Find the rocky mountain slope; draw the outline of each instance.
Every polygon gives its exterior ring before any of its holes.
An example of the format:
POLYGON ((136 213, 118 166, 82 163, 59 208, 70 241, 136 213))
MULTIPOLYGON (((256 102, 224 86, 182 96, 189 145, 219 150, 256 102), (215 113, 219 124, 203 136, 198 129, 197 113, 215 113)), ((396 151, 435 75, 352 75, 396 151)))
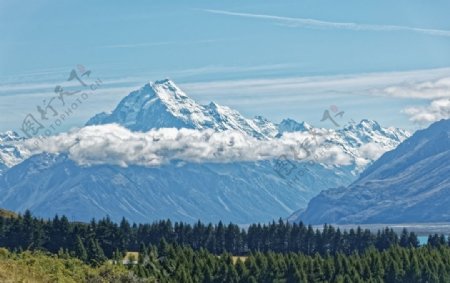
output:
POLYGON ((347 187, 338 188, 324 191, 310 201, 306 210, 300 213, 297 219, 313 224, 326 223, 395 223, 446 222, 450 221, 450 120, 442 120, 433 124, 429 128, 418 131, 394 150, 386 153, 363 172, 357 181, 347 187))

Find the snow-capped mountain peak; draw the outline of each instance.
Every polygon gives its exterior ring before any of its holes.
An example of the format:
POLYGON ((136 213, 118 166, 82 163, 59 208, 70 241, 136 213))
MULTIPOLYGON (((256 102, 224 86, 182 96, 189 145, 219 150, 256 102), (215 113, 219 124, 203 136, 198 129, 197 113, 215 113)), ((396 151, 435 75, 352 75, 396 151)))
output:
MULTIPOLYGON (((298 122, 292 119, 286 119, 277 125, 263 117, 258 116, 253 119, 248 119, 234 109, 211 102, 206 105, 202 105, 193 100, 170 79, 165 79, 149 83, 122 99, 116 108, 110 114, 102 113, 96 115, 88 121, 87 125, 116 123, 134 131, 145 131, 161 128, 183 128, 203 130, 210 129, 217 131, 236 130, 259 139, 267 139, 279 137, 286 132, 303 132, 310 131, 313 127, 305 122, 298 122)), ((364 143, 371 142, 381 143, 390 149, 409 136, 408 132, 393 128, 383 128, 375 121, 365 119, 359 123, 336 131, 343 141, 354 146, 360 146, 364 143)))
POLYGON ((364 119, 356 126, 359 127, 360 127, 373 130, 380 130, 381 128, 381 127, 378 122, 374 121, 375 120, 364 119))
MULTIPOLYGON (((158 80, 153 83, 147 84, 151 87, 151 91, 154 96, 165 104, 173 114, 179 117, 186 116, 190 114, 202 112, 203 107, 190 98, 172 81, 168 79, 163 80, 158 80)), ((189 117, 193 120, 197 119, 199 123, 204 120, 208 120, 207 117, 189 117)), ((152 99, 142 107, 146 108, 151 106, 154 100, 152 99)))
POLYGON ((153 128, 175 127, 176 128, 193 128, 202 129, 204 124, 212 123, 211 119, 204 114, 204 107, 198 104, 188 96, 169 79, 165 79, 149 83, 137 90, 132 92, 121 101, 111 114, 101 113, 96 115, 87 122, 87 125, 116 123, 135 131, 147 131, 153 128))
POLYGON ((19 136, 19 134, 13 131, 7 131, 0 134, 0 175, 3 170, 16 164, 22 160, 23 156, 20 150, 15 143, 19 141, 23 140, 23 138, 19 136))
POLYGON ((156 94, 162 98, 164 97, 169 98, 173 97, 177 99, 185 99, 189 97, 171 80, 169 79, 165 79, 163 80, 158 80, 150 84, 155 91, 156 94))
POLYGON ((338 131, 347 138, 350 144, 359 145, 363 143, 377 143, 384 144, 388 146, 392 149, 399 143, 406 139, 412 134, 407 131, 402 129, 392 127, 386 128, 382 127, 379 123, 373 120, 363 119, 358 123, 349 125, 338 131))
POLYGON ((86 124, 90 125, 116 123, 126 127, 134 131, 147 131, 151 129, 162 128, 186 128, 203 130, 204 129, 213 129, 217 131, 232 130, 237 130, 260 139, 268 138, 268 135, 274 133, 265 128, 276 128, 271 122, 264 123, 264 128, 260 128, 256 122, 250 119, 247 119, 237 111, 225 106, 212 102, 207 105, 201 105, 196 102, 185 94, 173 81, 166 79, 148 83, 138 90, 132 92, 121 101, 111 114, 101 113, 94 116, 86 124))
POLYGON ((10 131, 8 131, 1 133, 0 134, 0 143, 9 142, 21 139, 19 135, 19 134, 14 131, 8 130, 10 131))
POLYGON ((288 118, 287 119, 283 119, 279 125, 278 126, 279 133, 281 134, 285 132, 295 132, 299 131, 303 132, 304 131, 308 131, 312 129, 312 126, 305 122, 300 122, 300 123, 292 119, 288 118))

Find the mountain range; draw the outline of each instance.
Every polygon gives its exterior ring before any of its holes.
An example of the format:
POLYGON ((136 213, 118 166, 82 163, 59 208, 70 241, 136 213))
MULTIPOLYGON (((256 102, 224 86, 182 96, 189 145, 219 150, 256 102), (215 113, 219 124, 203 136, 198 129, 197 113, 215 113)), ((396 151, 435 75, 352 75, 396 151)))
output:
POLYGON ((94 125, 116 123, 121 125, 133 131, 147 131, 152 129, 165 128, 184 128, 201 130, 206 129, 212 129, 217 131, 232 130, 236 130, 254 137, 261 139, 265 139, 273 137, 278 133, 276 125, 261 117, 257 117, 254 119, 247 119, 238 112, 225 106, 221 106, 213 102, 208 105, 201 105, 197 103, 183 92, 173 81, 166 79, 147 84, 140 89, 132 92, 116 106, 113 112, 108 114, 103 112, 96 115, 87 122, 86 125, 94 125))
POLYGON ((6 170, 10 167, 21 162, 25 158, 22 151, 17 144, 18 143, 23 140, 16 132, 12 131, 8 131, 0 134, 0 175, 6 170))
POLYGON ((305 211, 295 213, 295 220, 313 224, 330 223, 346 224, 371 223, 397 223, 450 222, 450 120, 442 120, 433 124, 426 129, 418 131, 402 143, 394 150, 386 153, 363 172, 357 180, 348 186, 323 191, 311 200, 305 211))
MULTIPOLYGON (((112 112, 98 114, 91 118, 81 130, 96 127, 107 127, 111 124, 126 128, 133 133, 145 133, 158 129, 190 129, 200 132, 204 131, 240 133, 252 143, 258 141, 272 145, 283 144, 298 140, 312 139, 319 135, 320 143, 310 150, 323 150, 329 158, 325 160, 306 159, 283 155, 251 160, 235 160, 231 162, 191 162, 184 160, 172 160, 156 166, 143 166, 139 164, 129 164, 122 166, 105 162, 96 164, 80 164, 71 151, 30 153, 25 141, 12 131, 2 135, 1 145, 0 207, 20 212, 29 209, 36 215, 51 217, 55 214, 65 214, 75 220, 87 221, 93 217, 99 218, 108 215, 115 221, 124 217, 137 222, 146 222, 157 219, 168 218, 192 222, 200 219, 204 221, 231 221, 238 223, 264 222, 280 217, 285 217, 297 210, 305 207, 310 199, 326 188, 346 186, 354 181, 359 173, 383 153, 393 149, 410 135, 407 131, 394 128, 383 128, 376 121, 365 120, 338 130, 315 128, 304 122, 299 123, 287 118, 277 125, 260 116, 250 119, 246 118, 237 111, 214 103, 199 105, 170 80, 162 80, 148 84, 124 97, 112 112), (301 173, 294 177, 279 170, 280 161, 289 166, 289 172, 301 169, 301 173)), ((66 136, 61 135, 59 141, 66 136)), ((123 138, 126 147, 127 140, 123 138)))

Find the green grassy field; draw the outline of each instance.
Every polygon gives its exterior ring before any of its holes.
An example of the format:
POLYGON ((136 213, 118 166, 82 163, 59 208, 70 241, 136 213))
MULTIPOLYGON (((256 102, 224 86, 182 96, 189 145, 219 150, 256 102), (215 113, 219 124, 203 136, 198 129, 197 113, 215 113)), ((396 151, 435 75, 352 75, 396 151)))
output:
POLYGON ((54 282, 137 282, 136 278, 123 266, 106 264, 95 268, 85 264, 79 260, 65 256, 52 255, 44 252, 33 252, 11 253, 5 249, 0 248, 0 282, 54 282))

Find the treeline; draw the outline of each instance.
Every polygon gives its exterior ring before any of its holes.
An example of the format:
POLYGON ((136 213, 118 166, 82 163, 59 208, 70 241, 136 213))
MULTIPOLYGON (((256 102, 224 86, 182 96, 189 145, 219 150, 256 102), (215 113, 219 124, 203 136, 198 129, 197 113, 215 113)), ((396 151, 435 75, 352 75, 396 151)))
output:
POLYGON ((353 253, 349 255, 338 253, 334 255, 322 256, 317 253, 312 257, 301 253, 250 253, 248 257, 242 258, 237 258, 227 253, 218 256, 203 250, 195 251, 191 248, 168 244, 163 240, 159 245, 146 248, 141 246, 139 263, 132 267, 133 273, 142 278, 150 278, 156 282, 197 282, 214 283, 225 282, 229 283, 270 282, 365 282, 450 282, 450 248, 446 245, 436 247, 428 246, 417 248, 403 248, 395 245, 384 251, 379 251, 372 247, 361 253, 353 253))
POLYGON ((381 251, 398 244, 403 247, 418 247, 419 243, 416 234, 405 231, 399 236, 391 229, 386 228, 375 234, 368 230, 356 229, 342 232, 329 225, 325 225, 322 230, 314 230, 312 226, 306 226, 301 223, 293 224, 281 221, 263 225, 259 224, 250 225, 247 229, 241 229, 238 225, 232 224, 224 225, 221 221, 216 225, 198 222, 192 225, 184 223, 173 223, 169 220, 161 221, 150 224, 130 224, 125 218, 118 224, 107 218, 97 221, 93 220, 89 223, 69 222, 66 216, 60 217, 56 216, 51 220, 40 219, 32 216, 28 210, 23 215, 13 218, 6 218, 0 217, 0 246, 13 250, 45 250, 55 253, 61 250, 67 251, 86 261, 95 262, 100 262, 106 258, 112 258, 115 252, 134 251, 138 250, 141 243, 147 245, 159 243, 162 238, 169 243, 190 247, 195 250, 204 249, 213 254, 220 254, 227 252, 236 255, 245 255, 251 252, 257 252, 302 253, 306 255, 318 254, 323 255, 341 253, 347 255, 357 252, 361 252, 372 246, 381 251))

